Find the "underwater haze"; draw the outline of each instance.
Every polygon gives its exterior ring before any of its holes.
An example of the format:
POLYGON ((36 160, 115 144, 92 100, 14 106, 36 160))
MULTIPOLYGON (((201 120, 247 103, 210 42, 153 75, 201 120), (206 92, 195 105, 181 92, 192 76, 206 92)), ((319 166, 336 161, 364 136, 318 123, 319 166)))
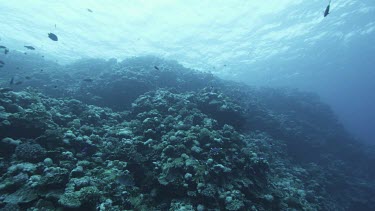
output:
POLYGON ((1 43, 5 43, 12 49, 24 51, 23 45, 34 45, 46 58, 55 60, 60 63, 68 63, 81 58, 115 58, 122 59, 133 56, 150 55, 176 60, 185 66, 212 72, 219 76, 245 82, 252 85, 287 86, 318 93, 324 101, 330 104, 348 129, 359 138, 372 144, 375 136, 375 109, 375 97, 372 92, 375 88, 373 68, 374 64, 375 2, 371 0, 334 0, 331 5, 331 13, 324 19, 323 12, 329 1, 319 0, 303 1, 299 0, 261 1, 191 1, 187 2, 170 0, 152 1, 87 1, 54 1, 32 0, 9 1, 1 0, 0 15, 1 43), (45 38, 48 31, 59 35, 59 40, 56 44, 45 38))
POLYGON ((341 210, 360 211, 375 210, 375 70, 375 0, 246 0, 126 0, 54 0, 0 0, 0 210, 210 210, 341 210))

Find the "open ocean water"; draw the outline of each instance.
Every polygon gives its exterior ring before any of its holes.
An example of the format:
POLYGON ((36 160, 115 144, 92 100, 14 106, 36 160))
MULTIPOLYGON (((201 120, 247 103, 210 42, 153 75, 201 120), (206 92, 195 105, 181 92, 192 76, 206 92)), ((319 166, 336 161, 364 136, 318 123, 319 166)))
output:
POLYGON ((234 1, 131 0, 127 1, 113 0, 54 1, 42 0, 0 0, 0 210, 111 210, 253 210, 339 210, 362 211, 375 210, 375 151, 374 147, 375 127, 375 0, 324 0, 234 1))

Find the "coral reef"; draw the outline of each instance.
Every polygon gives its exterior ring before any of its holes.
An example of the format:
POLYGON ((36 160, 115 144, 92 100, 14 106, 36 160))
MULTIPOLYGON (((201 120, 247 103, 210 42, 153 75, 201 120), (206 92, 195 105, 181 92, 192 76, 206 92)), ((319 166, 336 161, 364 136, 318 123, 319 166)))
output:
POLYGON ((43 87, 39 78, 29 84, 29 89, 24 84, 13 91, 0 92, 0 210, 7 210, 223 210, 375 210, 373 197, 375 172, 367 170, 374 164, 373 150, 363 146, 351 137, 339 123, 330 109, 314 95, 286 89, 254 88, 241 84, 221 80, 209 74, 187 69, 176 63, 165 61, 152 57, 145 57, 122 61, 84 60, 64 67, 56 65, 55 69, 43 77, 47 81, 52 78, 60 78, 58 90, 43 87), (99 76, 91 80, 81 81, 94 73, 99 76))

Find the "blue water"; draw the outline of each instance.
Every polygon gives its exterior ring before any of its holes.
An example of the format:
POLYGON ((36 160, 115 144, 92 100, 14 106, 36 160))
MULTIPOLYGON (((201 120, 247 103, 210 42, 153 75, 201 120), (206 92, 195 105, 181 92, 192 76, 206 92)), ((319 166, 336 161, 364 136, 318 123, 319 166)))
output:
POLYGON ((103 1, 85 0, 87 1, 0 0, 0 45, 4 45, 13 51, 30 52, 23 45, 31 45, 36 48, 35 53, 62 64, 66 64, 81 58, 116 58, 120 60, 134 56, 151 55, 176 60, 185 66, 205 71, 209 71, 221 77, 261 86, 287 86, 318 93, 323 101, 329 104, 349 131, 355 136, 368 143, 373 143, 375 135, 375 96, 373 92, 375 85, 374 61, 375 49, 375 0, 332 0, 330 14, 324 19, 323 13, 329 1, 321 0, 313 0, 245 1, 241 0, 221 1, 176 1, 172 0, 152 1, 123 1, 117 0, 103 1), (59 38, 58 42, 51 41, 46 34, 51 32, 55 33, 59 38))

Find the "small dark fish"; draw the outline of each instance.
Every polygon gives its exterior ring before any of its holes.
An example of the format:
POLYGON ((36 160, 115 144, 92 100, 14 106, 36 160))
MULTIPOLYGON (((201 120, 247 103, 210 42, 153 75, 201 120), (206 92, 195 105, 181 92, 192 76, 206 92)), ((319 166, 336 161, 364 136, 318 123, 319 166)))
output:
POLYGON ((95 152, 96 154, 97 148, 95 145, 85 144, 81 150, 81 153, 86 156, 90 156, 94 154, 95 152))
POLYGON ((161 70, 156 66, 153 67, 157 70, 161 70))
POLYGON ((6 92, 13 91, 13 89, 9 88, 0 88, 0 92, 2 93, 6 92))
POLYGON ((12 85, 13 85, 14 81, 14 77, 12 77, 9 84, 12 85))
POLYGON ((55 85, 54 87, 56 90, 57 86, 57 85, 55 85))
POLYGON ((6 49, 6 47, 1 45, 0 44, 0 49, 6 49))
POLYGON ((88 82, 93 82, 93 79, 87 78, 85 79, 83 79, 83 81, 88 82))
POLYGON ((325 17, 329 14, 330 8, 330 6, 331 0, 330 0, 328 6, 327 5, 326 9, 324 13, 324 17, 325 17))
POLYGON ((125 186, 133 186, 135 185, 134 180, 134 178, 129 174, 125 174, 118 176, 116 180, 117 180, 117 184, 118 183, 125 186))
POLYGON ((30 50, 34 50, 36 49, 32 46, 23 46, 26 48, 30 50))
POLYGON ((0 60, 0 67, 2 67, 6 64, 4 62, 0 60))
POLYGON ((23 83, 22 81, 19 81, 15 83, 15 85, 19 85, 23 83))
POLYGON ((28 55, 26 54, 28 53, 24 52, 25 55, 28 55))
POLYGON ((81 151, 82 154, 87 155, 89 150, 89 147, 87 146, 85 146, 81 151))
POLYGON ((58 37, 53 33, 48 33, 48 37, 52 40, 54 41, 58 41, 58 37))
POLYGON ((42 72, 43 72, 43 69, 39 70, 42 72))
POLYGON ((26 76, 25 79, 30 80, 32 78, 30 76, 26 76))
POLYGON ((210 154, 217 155, 221 152, 222 148, 214 147, 210 149, 210 154))
POLYGON ((87 11, 91 13, 94 12, 92 10, 88 8, 87 11))

